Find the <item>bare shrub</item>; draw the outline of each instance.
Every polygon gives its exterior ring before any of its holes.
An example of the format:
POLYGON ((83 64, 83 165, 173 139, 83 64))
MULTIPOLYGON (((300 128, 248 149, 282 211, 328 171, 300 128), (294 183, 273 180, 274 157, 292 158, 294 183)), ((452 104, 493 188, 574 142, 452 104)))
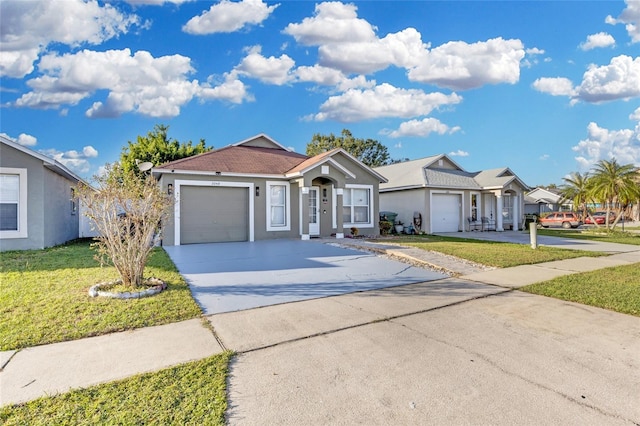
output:
POLYGON ((142 284, 144 268, 153 247, 154 236, 160 232, 160 226, 174 202, 170 196, 162 192, 156 180, 151 175, 139 177, 132 172, 126 172, 118 165, 107 165, 106 172, 102 175, 94 177, 95 188, 84 186, 77 187, 76 192, 80 201, 85 206, 84 214, 93 222, 95 229, 99 234, 92 246, 97 252, 95 258, 103 264, 109 259, 120 275, 123 285, 136 288, 142 284))

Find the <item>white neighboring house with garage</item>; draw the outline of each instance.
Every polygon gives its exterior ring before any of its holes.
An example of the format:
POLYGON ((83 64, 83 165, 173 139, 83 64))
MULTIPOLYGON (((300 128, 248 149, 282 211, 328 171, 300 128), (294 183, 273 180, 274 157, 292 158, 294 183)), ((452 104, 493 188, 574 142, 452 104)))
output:
POLYGON ((502 231, 506 229, 521 230, 524 222, 524 195, 530 188, 508 168, 489 169, 478 172, 468 172, 446 155, 441 154, 434 156, 380 167, 373 169, 387 178, 388 182, 380 184, 380 210, 398 213, 397 220, 416 225, 416 217, 419 224, 417 231, 430 233, 461 232, 475 230, 491 230, 502 231))
POLYGON ((175 204, 169 219, 163 225, 163 245, 262 240, 278 238, 295 238, 308 239, 315 236, 342 238, 353 227, 358 228, 360 234, 375 235, 379 233, 378 222, 379 215, 378 194, 380 183, 387 182, 385 178, 343 150, 337 149, 312 157, 290 151, 263 133, 217 150, 178 160, 153 168, 152 173, 158 180, 161 188, 174 196, 175 204))

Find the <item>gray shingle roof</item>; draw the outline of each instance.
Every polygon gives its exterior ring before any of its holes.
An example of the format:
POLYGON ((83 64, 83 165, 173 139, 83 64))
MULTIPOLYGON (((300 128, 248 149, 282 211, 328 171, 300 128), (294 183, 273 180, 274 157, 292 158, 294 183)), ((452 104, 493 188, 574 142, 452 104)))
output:
POLYGON ((525 184, 508 168, 500 168, 485 170, 478 172, 468 172, 464 170, 444 154, 380 167, 374 169, 390 181, 380 185, 380 190, 404 189, 426 187, 461 189, 477 190, 504 187, 515 180, 526 188, 525 184), (444 166, 440 166, 440 159, 444 159, 444 166))

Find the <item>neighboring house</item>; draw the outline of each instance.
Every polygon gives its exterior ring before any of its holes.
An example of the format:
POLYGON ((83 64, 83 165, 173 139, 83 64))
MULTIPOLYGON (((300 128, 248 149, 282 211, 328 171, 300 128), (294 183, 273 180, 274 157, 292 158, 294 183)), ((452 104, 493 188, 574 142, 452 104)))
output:
POLYGON ((79 237, 79 214, 77 201, 74 196, 74 188, 81 179, 59 162, 16 143, 0 135, 0 251, 34 249, 40 249, 64 243, 79 237))
POLYGON ((573 207, 572 202, 564 199, 558 192, 548 189, 537 187, 525 194, 525 214, 536 215, 538 216, 543 213, 554 211, 572 211, 573 207))
POLYGON ((477 172, 467 172, 446 155, 442 154, 434 156, 380 167, 373 169, 387 178, 388 182, 380 185, 380 211, 390 211, 398 213, 397 220, 416 226, 422 231, 429 233, 465 231, 479 229, 503 231, 505 229, 522 229, 524 217, 524 192, 530 189, 508 167, 477 172))
POLYGON ((261 134, 236 144, 188 158, 178 160, 153 168, 152 172, 163 189, 174 196, 176 202, 170 218, 163 226, 163 245, 236 241, 250 241, 277 238, 295 238, 308 239, 314 236, 335 236, 340 239, 355 226, 361 234, 378 235, 378 191, 380 182, 386 182, 385 178, 343 150, 335 149, 311 158, 287 149, 266 135, 261 134))

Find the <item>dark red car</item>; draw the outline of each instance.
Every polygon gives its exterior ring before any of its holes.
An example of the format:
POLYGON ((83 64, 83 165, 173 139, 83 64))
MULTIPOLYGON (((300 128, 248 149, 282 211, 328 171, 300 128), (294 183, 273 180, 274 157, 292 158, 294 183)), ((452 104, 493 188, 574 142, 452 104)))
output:
MULTIPOLYGON (((606 223, 606 212, 596 212, 592 214, 592 218, 588 216, 587 217, 584 222, 586 224, 595 224, 602 225, 606 223)), ((609 218, 609 222, 610 224, 614 222, 616 217, 615 213, 614 212, 610 212, 609 218)))
POLYGON ((549 214, 538 219, 538 226, 546 228, 552 226, 560 226, 565 229, 572 228, 576 228, 582 224, 582 223, 576 213, 570 212, 554 212, 549 214))

